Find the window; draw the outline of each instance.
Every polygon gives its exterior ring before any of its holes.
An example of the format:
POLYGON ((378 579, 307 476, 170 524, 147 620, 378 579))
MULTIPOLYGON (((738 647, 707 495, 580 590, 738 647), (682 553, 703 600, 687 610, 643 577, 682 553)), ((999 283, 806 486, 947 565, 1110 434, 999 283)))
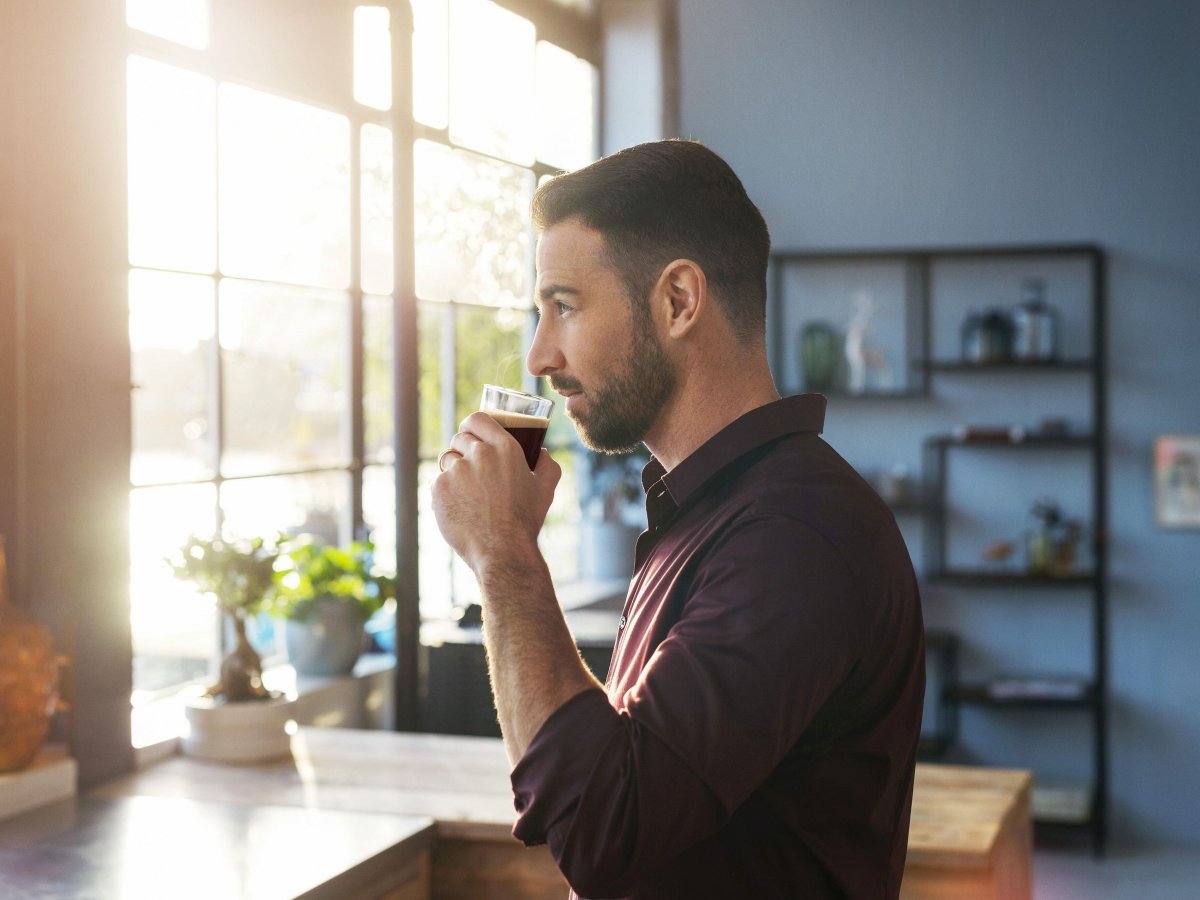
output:
MULTIPOLYGON (((562 10, 550 17, 549 41, 535 23, 487 0, 413 0, 412 56, 394 62, 412 68, 412 122, 395 120, 393 61, 395 8, 331 0, 290 10, 286 31, 270 27, 277 7, 252 0, 126 0, 131 48, 127 64, 129 160, 129 299, 134 378, 134 435, 130 503, 136 702, 206 675, 217 652, 219 626, 213 604, 173 578, 163 560, 191 534, 243 536, 305 531, 335 542, 368 535, 385 564, 395 565, 397 476, 417 480, 421 614, 440 617, 472 598, 473 579, 457 568, 433 521, 428 501, 436 457, 489 381, 530 387, 523 358, 532 331, 533 241, 527 208, 537 179, 595 158, 597 73, 593 64, 570 51, 588 45, 584 18, 563 34, 562 10), (397 315, 416 317, 419 379, 400 388, 418 397, 419 470, 398 473, 393 448, 397 431, 393 335, 397 315), (413 272, 396 272, 396 240, 411 217, 413 272), (407 171, 411 153, 413 209, 393 210, 397 178, 407 171)), ((560 415, 548 443, 566 472, 544 534, 546 552, 558 580, 574 578, 578 511, 572 468, 573 431, 560 415)), ((263 622, 255 641, 269 655, 275 646, 270 622, 263 622)))
MULTIPOLYGON (((535 322, 532 311, 534 240, 527 212, 537 181, 558 169, 583 165, 595 158, 597 73, 593 64, 539 37, 535 24, 487 0, 417 0, 414 4, 414 114, 418 132, 414 148, 415 289, 419 304, 420 366, 420 560, 422 613, 435 618, 475 599, 475 581, 440 538, 431 510, 430 487, 437 474, 436 459, 466 415, 477 408, 484 382, 535 388, 524 371, 524 357, 535 322)), ((541 539, 555 581, 566 582, 576 577, 579 502, 573 473, 575 434, 559 412, 547 445, 565 472, 541 539)))

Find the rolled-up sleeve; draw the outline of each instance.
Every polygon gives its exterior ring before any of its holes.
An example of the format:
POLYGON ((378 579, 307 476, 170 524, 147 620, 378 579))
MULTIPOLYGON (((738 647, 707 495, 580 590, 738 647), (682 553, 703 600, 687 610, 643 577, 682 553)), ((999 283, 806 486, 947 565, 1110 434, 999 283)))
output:
POLYGON ((769 517, 741 523, 725 534, 698 570, 681 615, 631 686, 610 700, 601 690, 586 690, 561 706, 544 724, 511 775, 518 817, 513 835, 528 844, 548 843, 561 871, 580 896, 625 896, 639 879, 690 846, 716 833, 748 795, 771 774, 854 664, 854 581, 841 557, 818 534, 800 523, 769 517))

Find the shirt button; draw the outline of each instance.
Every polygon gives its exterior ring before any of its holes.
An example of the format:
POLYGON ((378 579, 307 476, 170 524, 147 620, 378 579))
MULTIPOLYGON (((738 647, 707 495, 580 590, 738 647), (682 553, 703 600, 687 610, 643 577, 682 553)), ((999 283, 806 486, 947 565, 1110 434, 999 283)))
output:
POLYGON ((627 620, 625 615, 622 615, 619 620, 618 625, 618 629, 622 629, 625 627, 627 620))

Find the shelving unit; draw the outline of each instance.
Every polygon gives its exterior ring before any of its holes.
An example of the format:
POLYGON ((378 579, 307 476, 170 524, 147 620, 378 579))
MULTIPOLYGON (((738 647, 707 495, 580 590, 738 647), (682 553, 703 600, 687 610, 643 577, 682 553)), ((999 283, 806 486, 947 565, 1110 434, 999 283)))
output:
MULTIPOLYGON (((776 252, 772 258, 769 310, 771 359, 777 382, 785 394, 804 390, 798 337, 804 323, 840 310, 843 324, 851 316, 851 299, 867 286, 890 303, 879 326, 881 343, 904 356, 892 361, 888 371, 906 373, 902 381, 854 393, 827 391, 833 422, 851 422, 861 436, 872 422, 904 422, 915 436, 921 476, 916 499, 892 505, 899 522, 918 519, 920 552, 913 552, 926 592, 959 609, 984 601, 1000 605, 1000 613, 1033 624, 1040 614, 1037 598, 1049 591, 1068 612, 1079 596, 1077 615, 1085 617, 1090 647, 1072 649, 1091 658, 1086 672, 976 671, 959 680, 960 651, 990 637, 967 629, 928 629, 930 686, 938 692, 926 709, 926 718, 935 720, 923 735, 922 751, 926 758, 953 755, 964 738, 960 710, 969 707, 1000 722, 1013 711, 1087 718, 1091 745, 1080 749, 1091 771, 1082 788, 1066 788, 1050 779, 1035 782, 1035 817, 1039 834, 1088 838, 1095 854, 1103 853, 1108 831, 1107 499, 1105 481, 1107 449, 1105 344, 1106 260, 1102 248, 1089 244, 776 252), (1086 471, 1087 539, 1079 564, 1063 574, 1032 574, 1012 561, 991 566, 951 547, 967 531, 977 541, 989 510, 977 501, 988 473, 1014 463, 1030 474, 1067 470, 1082 481, 1086 471), (968 363, 959 358, 957 340, 945 340, 954 316, 953 305, 978 280, 983 294, 1021 267, 1071 274, 1073 316, 1063 329, 1077 339, 1053 362, 968 363), (993 427, 963 428, 942 407, 978 413, 1009 381, 1022 387, 1012 404, 1045 417, 1077 416, 1070 425, 1005 421, 993 427), (960 498, 951 460, 975 473, 976 502, 960 498), (1067 409, 1037 400, 1042 395, 1026 385, 1049 390, 1067 409), (1047 802, 1038 814, 1038 785, 1047 802)), ((992 487, 1008 503, 1020 493, 992 487)))

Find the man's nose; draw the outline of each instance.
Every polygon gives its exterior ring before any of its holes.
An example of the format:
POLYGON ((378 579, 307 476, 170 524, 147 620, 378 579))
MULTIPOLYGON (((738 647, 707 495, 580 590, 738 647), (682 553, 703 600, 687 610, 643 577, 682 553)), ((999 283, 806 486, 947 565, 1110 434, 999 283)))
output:
POLYGON ((562 368, 564 362, 561 351, 551 336, 544 320, 539 320, 526 360, 527 369, 530 374, 536 377, 550 375, 562 368))

